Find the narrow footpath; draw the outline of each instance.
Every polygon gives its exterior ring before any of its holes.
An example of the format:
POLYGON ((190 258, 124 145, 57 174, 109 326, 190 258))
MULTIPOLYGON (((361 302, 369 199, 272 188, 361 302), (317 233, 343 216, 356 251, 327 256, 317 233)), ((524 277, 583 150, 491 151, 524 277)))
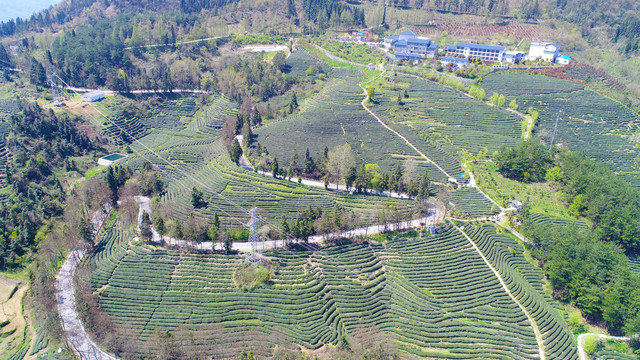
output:
POLYGON ((578 344, 579 360, 589 360, 590 358, 584 349, 584 342, 587 337, 593 336, 597 337, 601 339, 605 339, 621 341, 629 341, 631 337, 618 337, 595 333, 584 333, 579 335, 577 339, 578 344))

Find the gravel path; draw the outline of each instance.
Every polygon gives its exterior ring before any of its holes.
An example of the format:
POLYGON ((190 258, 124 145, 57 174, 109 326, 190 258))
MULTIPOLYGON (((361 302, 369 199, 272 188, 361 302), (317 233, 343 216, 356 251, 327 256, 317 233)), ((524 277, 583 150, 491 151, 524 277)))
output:
POLYGON ((73 350, 80 359, 103 360, 115 360, 116 358, 102 351, 89 337, 81 322, 78 314, 75 308, 75 300, 73 284, 73 277, 77 266, 85 254, 85 249, 74 249, 69 255, 63 265, 56 279, 56 288, 57 306, 61 321, 64 334, 73 350))
MULTIPOLYGON (((359 228, 338 233, 331 233, 327 235, 315 235, 310 237, 308 242, 318 244, 324 242, 329 237, 337 237, 341 236, 348 237, 372 235, 382 233, 392 229, 403 229, 418 228, 437 223, 444 219, 444 215, 438 206, 429 202, 428 216, 423 218, 385 225, 375 225, 359 228)), ((187 248, 206 249, 212 249, 213 244, 210 241, 197 244, 187 241, 164 236, 162 240, 172 246, 187 248)), ((135 200, 140 204, 139 208, 138 223, 140 226, 142 219, 143 213, 146 212, 151 216, 150 198, 142 196, 136 196, 135 200)), ((258 245, 262 249, 270 249, 284 246, 287 241, 283 239, 278 240, 267 240, 258 245)), ((251 244, 247 242, 234 242, 232 248, 234 250, 244 252, 251 251, 251 244)), ((161 239, 159 235, 152 226, 153 242, 160 243, 161 239)))
MULTIPOLYGON (((68 342, 73 350, 80 359, 101 360, 115 360, 116 358, 102 351, 90 338, 82 324, 75 308, 75 300, 73 282, 73 278, 76 268, 86 253, 86 249, 82 248, 76 248, 69 254, 56 277, 55 285, 57 302, 57 306, 64 334, 68 342)), ((107 205, 102 209, 97 211, 92 218, 92 223, 97 234, 109 217, 111 206, 107 205)))

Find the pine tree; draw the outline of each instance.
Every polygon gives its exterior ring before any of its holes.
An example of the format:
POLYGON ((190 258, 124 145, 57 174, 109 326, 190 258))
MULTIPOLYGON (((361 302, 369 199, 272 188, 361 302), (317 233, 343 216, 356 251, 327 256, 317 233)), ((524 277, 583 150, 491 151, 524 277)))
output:
POLYGON ((295 5, 295 1, 293 0, 289 0, 288 3, 287 19, 288 18, 297 17, 297 11, 295 5))
POLYGON ((274 158, 271 168, 273 178, 277 178, 278 175, 280 171, 278 163, 277 158, 274 158))

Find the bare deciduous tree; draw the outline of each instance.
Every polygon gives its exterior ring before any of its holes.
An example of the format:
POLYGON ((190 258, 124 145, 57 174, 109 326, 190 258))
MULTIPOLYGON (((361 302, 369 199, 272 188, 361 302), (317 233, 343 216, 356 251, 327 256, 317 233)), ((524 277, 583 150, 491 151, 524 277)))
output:
POLYGON ((328 152, 328 164, 327 169, 331 179, 336 183, 336 187, 342 181, 349 170, 354 167, 355 161, 351 147, 347 142, 344 145, 338 146, 328 152))

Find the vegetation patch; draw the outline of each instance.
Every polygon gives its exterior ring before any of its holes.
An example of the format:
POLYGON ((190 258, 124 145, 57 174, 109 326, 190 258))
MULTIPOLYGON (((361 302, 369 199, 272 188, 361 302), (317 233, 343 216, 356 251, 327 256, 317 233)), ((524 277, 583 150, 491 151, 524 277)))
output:
POLYGON ((273 264, 265 264, 259 263, 257 264, 248 264, 240 266, 233 274, 233 283, 240 289, 246 291, 250 291, 258 287, 269 284, 271 277, 274 273, 273 264))

